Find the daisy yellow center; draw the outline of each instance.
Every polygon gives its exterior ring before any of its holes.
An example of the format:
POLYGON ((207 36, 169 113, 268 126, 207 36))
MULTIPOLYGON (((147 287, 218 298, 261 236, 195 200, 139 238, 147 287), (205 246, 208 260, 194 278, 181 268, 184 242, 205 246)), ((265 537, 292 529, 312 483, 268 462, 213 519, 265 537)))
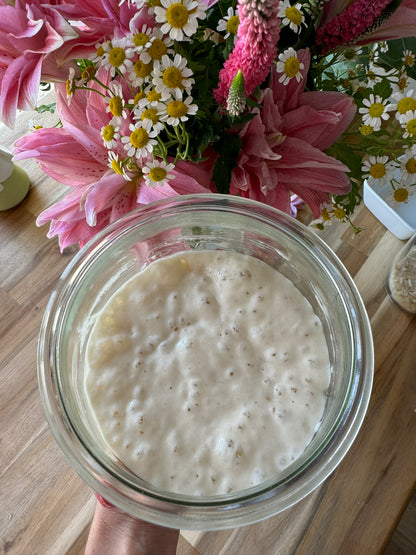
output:
POLYGON ((373 127, 369 125, 362 125, 360 128, 360 133, 363 135, 370 135, 373 131, 373 127))
POLYGON ((157 90, 151 90, 147 95, 147 100, 150 102, 156 102, 160 100, 161 98, 161 94, 157 92, 155 91, 157 90))
POLYGON ((148 49, 148 53, 152 59, 160 60, 167 52, 167 47, 163 40, 159 39, 155 39, 152 43, 150 47, 148 49))
POLYGON ((393 197, 396 202, 406 202, 408 198, 408 191, 404 188, 399 188, 395 190, 393 194, 393 197))
POLYGON ((334 211, 334 215, 337 219, 342 220, 346 215, 346 213, 344 209, 340 208, 336 208, 334 211))
POLYGON ((139 59, 135 62, 134 67, 135 75, 140 78, 144 78, 150 75, 152 70, 153 65, 151 61, 148 65, 144 63, 139 59))
POLYGON ((122 65, 126 58, 126 55, 124 50, 120 47, 115 47, 110 50, 109 55, 109 63, 114 67, 118 67, 122 65))
POLYGON ((369 108, 368 112, 371 117, 375 117, 376 118, 380 117, 383 113, 385 108, 383 104, 378 102, 372 104, 369 108))
POLYGON ((376 163, 371 166, 369 173, 375 179, 379 179, 385 176, 386 172, 386 169, 384 164, 380 163, 376 163))
POLYGON ((297 58, 295 57, 290 57, 285 61, 284 66, 284 71, 287 76, 291 78, 296 76, 298 73, 300 68, 300 64, 297 58))
POLYGON ((404 63, 407 65, 411 67, 414 65, 415 61, 414 55, 408 54, 404 57, 404 63))
POLYGON ((146 98, 146 93, 145 95, 144 91, 140 91, 135 95, 134 100, 134 104, 138 104, 139 101, 145 98, 146 98))
POLYGON ((331 218, 326 208, 324 208, 321 212, 321 216, 324 221, 330 221, 331 218))
POLYGON ((111 141, 114 137, 115 131, 114 127, 110 124, 104 127, 102 135, 104 140, 107 142, 111 141))
POLYGON ((233 16, 231 16, 227 22, 226 29, 228 33, 235 35, 237 34, 238 27, 240 22, 238 14, 233 16))
POLYGON ((406 125, 406 129, 409 135, 411 136, 416 135, 416 119, 412 119, 408 121, 406 125))
POLYGON ((146 130, 142 128, 139 128, 135 130, 130 134, 130 141, 132 145, 136 148, 141 148, 145 147, 148 143, 149 139, 149 136, 146 130))
POLYGON ((416 161, 413 157, 406 161, 405 167, 406 171, 410 174, 416 174, 416 161))
POLYGON ((101 46, 99 46, 96 51, 96 54, 98 57, 102 57, 103 56, 105 52, 103 47, 101 46))
POLYGON ((136 33, 133 38, 133 41, 136 47, 144 47, 149 41, 149 36, 145 33, 136 33))
POLYGON ((186 7, 181 3, 176 3, 169 6, 166 11, 166 19, 169 24, 174 28, 180 29, 184 27, 187 23, 189 18, 189 13, 186 7))
POLYGON ((122 117, 123 107, 122 99, 118 96, 114 96, 110 99, 109 104, 109 108, 111 113, 116 117, 122 117))
POLYGON ((293 23, 296 25, 300 25, 302 22, 302 16, 301 12, 295 7, 293 6, 288 8, 287 8, 285 12, 286 17, 293 23))
POLYGON ((149 177, 152 181, 157 182, 163 181, 166 177, 167 176, 167 172, 164 168, 158 167, 153 167, 149 172, 149 177))
POLYGON ((410 110, 412 111, 416 109, 416 101, 414 98, 410 97, 405 97, 400 100, 397 105, 397 109, 400 114, 406 114, 406 112, 410 110))
POLYGON ((180 118, 186 115, 188 111, 187 107, 184 102, 183 102, 179 100, 177 100, 170 102, 167 106, 167 112, 169 116, 176 118, 180 118))
POLYGON ((174 67, 168 67, 163 73, 163 82, 166 87, 171 88, 184 88, 182 84, 182 77, 183 79, 182 73, 178 68, 174 67))
POLYGON ((121 164, 117 159, 113 159, 111 162, 111 167, 115 173, 120 174, 118 175, 123 175, 123 170, 121 164))
POLYGON ((142 120, 147 119, 151 120, 153 124, 155 124, 159 121, 159 117, 156 109, 152 108, 151 108, 144 110, 144 111, 141 117, 142 120))

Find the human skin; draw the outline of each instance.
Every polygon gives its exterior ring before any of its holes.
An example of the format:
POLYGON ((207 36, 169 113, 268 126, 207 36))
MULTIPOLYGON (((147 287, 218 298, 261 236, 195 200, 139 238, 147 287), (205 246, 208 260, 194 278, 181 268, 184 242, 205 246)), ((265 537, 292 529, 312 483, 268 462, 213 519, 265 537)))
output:
POLYGON ((98 496, 94 515, 90 529, 86 547, 85 555, 175 555, 179 534, 179 530, 172 529, 163 527, 137 519, 123 512, 98 496))

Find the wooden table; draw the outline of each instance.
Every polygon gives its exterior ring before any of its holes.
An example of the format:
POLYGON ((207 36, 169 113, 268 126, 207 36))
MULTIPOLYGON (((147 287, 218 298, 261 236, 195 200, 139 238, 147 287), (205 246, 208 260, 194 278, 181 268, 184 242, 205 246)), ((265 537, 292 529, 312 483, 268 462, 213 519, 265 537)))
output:
MULTIPOLYGON (((367 229, 356 237, 347 225, 332 225, 321 235, 338 254, 355 280, 368 311, 374 336, 375 354, 375 379, 369 409, 356 441, 336 471, 315 491, 294 507, 270 519, 248 527, 217 532, 181 532, 178 555, 270 555, 274 554, 335 555, 369 555, 381 553, 392 534, 416 486, 416 319, 398 309, 387 296, 385 285, 386 275, 395 254, 403 243, 388 232, 363 205, 355 217, 355 224, 367 229)), ((37 387, 36 362, 37 341, 42 316, 56 280, 73 255, 74 249, 61 254, 56 239, 46 239, 47 227, 37 228, 34 221, 41 210, 62 196, 64 188, 42 174, 33 160, 19 163, 31 175, 32 187, 28 197, 16 208, 0 214, 0 305, 1 309, 0 330, 0 552, 15 555, 74 555, 83 553, 95 501, 89 489, 68 465, 55 443, 44 418, 37 387)), ((15 131, 0 129, 0 143, 7 146, 27 130, 28 115, 22 115, 15 131)))

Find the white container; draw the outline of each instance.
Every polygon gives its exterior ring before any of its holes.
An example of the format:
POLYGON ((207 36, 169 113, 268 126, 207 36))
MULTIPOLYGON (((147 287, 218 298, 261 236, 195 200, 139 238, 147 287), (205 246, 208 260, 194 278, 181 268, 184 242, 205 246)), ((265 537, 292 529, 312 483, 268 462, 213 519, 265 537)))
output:
POLYGON ((412 236, 416 230, 416 195, 409 195, 407 203, 395 203, 390 205, 386 199, 393 192, 390 183, 380 186, 376 185, 372 186, 365 179, 363 195, 364 202, 367 207, 386 228, 390 231, 398 238, 404 240, 412 236))

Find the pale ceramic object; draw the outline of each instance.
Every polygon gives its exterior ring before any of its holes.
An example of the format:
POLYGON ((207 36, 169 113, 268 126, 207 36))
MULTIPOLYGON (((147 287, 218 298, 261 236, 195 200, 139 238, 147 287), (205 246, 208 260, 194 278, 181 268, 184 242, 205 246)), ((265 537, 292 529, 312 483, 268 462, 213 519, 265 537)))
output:
POLYGON ((30 185, 29 177, 23 169, 15 165, 12 160, 12 154, 6 149, 0 146, 0 211, 4 211, 14 207, 20 203, 25 198, 29 191, 30 185))

